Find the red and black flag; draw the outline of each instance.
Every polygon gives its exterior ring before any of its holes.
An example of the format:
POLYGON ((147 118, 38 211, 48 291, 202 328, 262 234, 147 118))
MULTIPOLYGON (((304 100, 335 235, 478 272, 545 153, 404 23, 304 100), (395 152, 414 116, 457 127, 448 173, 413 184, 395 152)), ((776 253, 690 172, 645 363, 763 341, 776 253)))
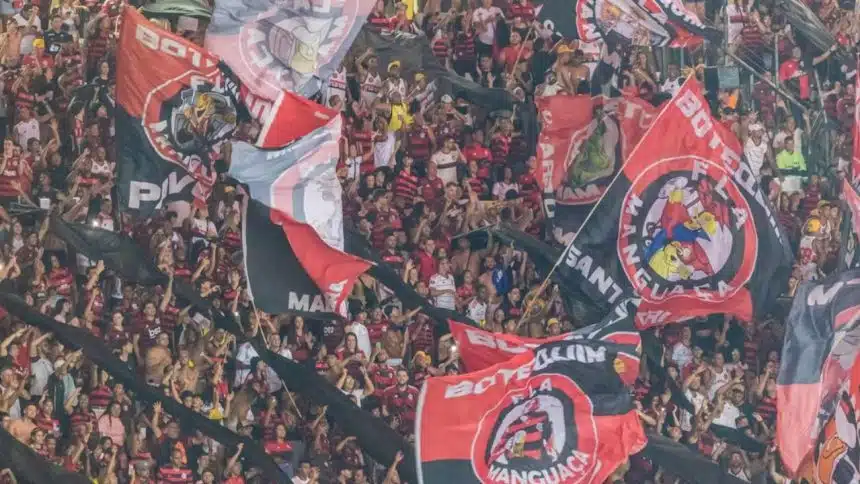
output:
POLYGON ((812 451, 802 463, 797 473, 799 482, 843 484, 849 484, 860 482, 860 424, 860 357, 856 357, 850 370, 850 374, 842 383, 839 389, 832 415, 821 428, 813 445, 812 451))
POLYGON ((558 94, 536 98, 541 120, 541 127, 537 147, 536 179, 543 191, 546 210, 556 240, 565 244, 579 228, 590 210, 602 195, 624 162, 649 128, 659 109, 644 99, 630 96, 612 97, 558 94))
POLYGON ((153 24, 133 8, 126 8, 123 13, 119 46, 117 100, 118 188, 123 207, 146 214, 175 199, 205 201, 215 180, 217 163, 223 162, 222 145, 235 135, 251 140, 263 148, 280 147, 327 123, 336 113, 285 91, 270 101, 262 100, 241 83, 217 57, 196 45, 153 24))
POLYGON ((704 37, 719 44, 722 33, 717 29, 704 25, 700 19, 679 0, 577 0, 573 2, 561 0, 547 0, 538 10, 538 19, 542 21, 546 27, 567 38, 578 38, 588 42, 600 40, 627 45, 658 46, 668 45, 674 47, 691 46, 701 42, 704 37))
POLYGON ((248 187, 251 197, 270 207, 286 214, 296 221, 311 225, 328 245, 339 250, 344 250, 344 234, 342 210, 342 190, 336 172, 341 136, 341 116, 337 117, 287 147, 277 150, 260 150, 246 143, 233 143, 232 160, 228 173, 248 187))
POLYGON ((820 281, 806 283, 798 289, 786 323, 786 331, 777 383, 778 412, 777 417, 777 442, 783 462, 794 473, 814 449, 816 437, 840 405, 840 388, 849 377, 860 350, 860 270, 849 270, 820 281))
POLYGON ((860 195, 852 183, 851 184, 847 178, 843 180, 842 191, 842 197, 845 203, 849 217, 843 217, 840 229, 841 235, 839 262, 839 269, 842 270, 852 269, 860 266, 860 261, 858 257, 857 245, 860 240, 860 195))
POLYGON ((358 276, 369 268, 370 264, 362 259, 333 248, 323 241, 312 226, 297 221, 287 214, 251 198, 246 207, 243 228, 243 253, 249 291, 257 307, 266 312, 275 314, 286 313, 300 314, 321 319, 339 318, 345 314, 346 300, 358 276))
POLYGON ((546 338, 526 338, 515 335, 490 332, 461 322, 449 320, 450 331, 457 345, 458 351, 467 371, 478 371, 506 361, 511 358, 547 343, 566 340, 583 339, 599 340, 617 344, 619 349, 618 358, 623 367, 616 368, 626 384, 633 384, 639 373, 641 339, 639 331, 635 328, 633 319, 636 311, 636 300, 627 300, 620 304, 602 321, 573 332, 546 338))
POLYGON ((666 104, 562 256, 561 263, 576 272, 581 290, 598 303, 618 297, 619 291, 642 298, 635 319, 640 329, 722 312, 747 321, 764 312, 782 291, 791 267, 792 255, 770 207, 747 163, 742 158, 743 149, 734 134, 713 118, 697 82, 690 78, 670 102, 666 104))
POLYGON ((307 97, 314 95, 338 68, 375 4, 375 0, 347 0, 296 2, 287 3, 264 0, 226 0, 216 3, 207 31, 205 42, 206 47, 219 56, 247 83, 265 99, 275 100, 283 88, 307 97))
POLYGON ((631 396, 615 369, 618 348, 610 343, 588 340, 574 340, 547 343, 487 369, 462 375, 431 378, 426 381, 419 397, 416 426, 416 457, 420 482, 437 483, 522 482, 601 483, 632 454, 641 450, 647 444, 641 423, 634 409, 631 396))

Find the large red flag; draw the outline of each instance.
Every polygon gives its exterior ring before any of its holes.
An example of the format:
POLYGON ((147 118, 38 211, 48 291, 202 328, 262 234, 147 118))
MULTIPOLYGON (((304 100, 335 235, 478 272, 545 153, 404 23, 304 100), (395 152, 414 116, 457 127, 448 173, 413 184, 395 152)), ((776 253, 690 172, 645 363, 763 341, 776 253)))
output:
POLYGON ((616 345, 595 340, 574 340, 548 343, 527 351, 500 364, 473 373, 427 379, 420 395, 416 412, 416 457, 420 482, 434 483, 447 482, 460 484, 501 482, 603 483, 628 457, 645 447, 646 439, 629 391, 617 373, 616 345))

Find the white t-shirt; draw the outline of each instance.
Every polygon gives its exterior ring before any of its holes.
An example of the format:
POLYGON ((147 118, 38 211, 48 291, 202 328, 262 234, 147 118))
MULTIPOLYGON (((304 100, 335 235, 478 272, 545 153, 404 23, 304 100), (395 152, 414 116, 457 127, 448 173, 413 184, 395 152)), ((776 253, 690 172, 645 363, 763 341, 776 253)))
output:
POLYGON ((345 331, 355 333, 357 340, 358 348, 366 355, 370 356, 372 352, 372 346, 366 326, 359 322, 355 322, 345 327, 345 331))
POLYGON ((720 425, 734 429, 736 428, 736 419, 741 416, 741 412, 735 405, 730 402, 725 402, 721 413, 718 417, 714 419, 713 424, 720 425))
MULTIPOLYGON (((699 392, 686 389, 684 394, 688 401, 692 403, 696 414, 698 413, 706 401, 705 396, 699 392)), ((681 420, 680 425, 682 430, 688 432, 692 430, 693 414, 681 408, 680 417, 681 420)))
POLYGON ((506 195, 508 191, 513 190, 519 194, 519 187, 516 182, 508 183, 503 181, 499 181, 494 184, 492 192, 493 197, 498 200, 504 200, 506 195))
POLYGON ((455 308, 455 297, 454 292, 456 289, 454 278, 452 274, 445 276, 437 273, 430 278, 429 285, 430 290, 439 290, 437 291, 449 290, 453 293, 435 296, 434 301, 435 306, 442 308, 454 310, 455 308))
POLYGON ((42 396, 43 394, 49 378, 54 372, 54 368, 52 362, 44 358, 41 358, 31 365, 32 382, 29 388, 31 396, 42 396))
MULTIPOLYGON (((472 20, 474 24, 483 22, 492 18, 502 17, 502 11, 498 7, 492 6, 488 9, 481 7, 477 8, 473 13, 472 20)), ((487 27, 485 31, 478 34, 478 38, 484 45, 494 45, 496 30, 496 24, 494 20, 487 23, 487 27)))
POLYGON ((744 154, 754 174, 758 178, 760 178, 760 171, 764 164, 766 155, 768 150, 768 144, 766 139, 762 139, 758 145, 750 138, 748 138, 744 146, 744 154))
POLYGON ((40 139, 40 128, 38 120, 31 118, 28 120, 19 122, 15 125, 14 130, 16 141, 21 147, 27 147, 27 142, 32 138, 40 139))
MULTIPOLYGON (((250 365, 252 359, 259 356, 257 352, 249 342, 246 342, 239 346, 236 356, 236 360, 246 365, 250 365)), ((250 368, 236 369, 234 384, 234 388, 244 384, 251 372, 250 368)))
POLYGON ((713 377, 709 389, 708 393, 708 397, 710 400, 714 400, 717 391, 723 386, 731 380, 731 376, 729 368, 726 366, 724 366, 721 372, 717 372, 715 368, 713 370, 713 377))
POLYGON ((473 299, 468 305, 467 310, 467 316, 474 321, 479 323, 484 324, 486 318, 487 308, 487 302, 482 302, 477 299, 473 299))
POLYGON ((679 342, 674 345, 672 352, 671 360, 677 364, 680 369, 682 369, 692 362, 693 356, 692 350, 687 346, 680 342, 679 342))
POLYGON ((438 151, 432 155, 431 160, 437 165, 437 175, 446 184, 451 182, 456 183, 457 181, 457 167, 455 163, 458 159, 458 155, 456 151, 452 151, 449 153, 445 153, 441 151, 438 151), (444 165, 455 164, 447 168, 443 168, 444 165))
POLYGON ((386 132, 386 140, 374 142, 373 146, 374 158, 374 167, 377 168, 388 166, 395 148, 396 140, 395 132, 386 132))
POLYGON ((662 84, 661 89, 662 92, 671 94, 674 97, 679 91, 684 80, 681 76, 673 80, 668 79, 662 84))

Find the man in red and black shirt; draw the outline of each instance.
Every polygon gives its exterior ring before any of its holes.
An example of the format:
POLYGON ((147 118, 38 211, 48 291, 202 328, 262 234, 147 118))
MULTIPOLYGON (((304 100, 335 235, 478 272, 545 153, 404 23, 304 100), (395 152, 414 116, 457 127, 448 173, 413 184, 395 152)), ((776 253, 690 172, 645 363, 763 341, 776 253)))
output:
POLYGON ((408 384, 409 378, 409 373, 403 368, 397 370, 396 377, 397 383, 384 391, 382 401, 383 405, 382 410, 384 416, 396 416, 400 418, 400 431, 410 432, 414 422, 419 390, 415 387, 408 384))
POLYGON ((184 465, 185 456, 181 449, 174 449, 171 453, 170 463, 159 468, 157 476, 159 483, 166 484, 189 484, 193 482, 193 472, 184 465))

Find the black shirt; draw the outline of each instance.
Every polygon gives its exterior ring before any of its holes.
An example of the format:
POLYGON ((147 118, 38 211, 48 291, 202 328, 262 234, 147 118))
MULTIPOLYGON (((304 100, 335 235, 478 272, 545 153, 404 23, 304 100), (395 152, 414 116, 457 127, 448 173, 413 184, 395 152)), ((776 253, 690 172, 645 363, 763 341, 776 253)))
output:
POLYGON ((49 30, 44 33, 45 47, 47 53, 53 56, 60 52, 63 44, 70 43, 73 39, 71 35, 67 32, 62 31, 56 32, 52 30, 49 30))

